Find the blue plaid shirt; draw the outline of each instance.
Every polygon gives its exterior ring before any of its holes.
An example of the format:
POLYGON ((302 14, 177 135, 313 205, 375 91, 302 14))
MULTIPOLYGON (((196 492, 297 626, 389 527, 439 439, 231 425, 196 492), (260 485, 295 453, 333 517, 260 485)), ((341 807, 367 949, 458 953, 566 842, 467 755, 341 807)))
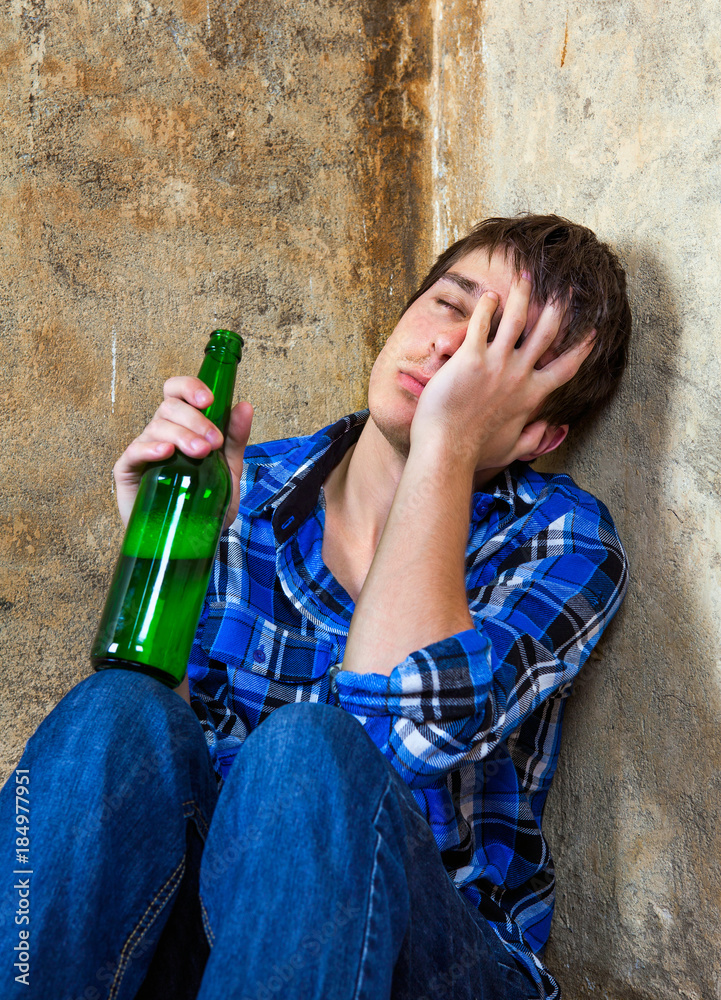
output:
POLYGON ((246 448, 238 518, 222 537, 189 665, 191 704, 201 721, 218 777, 225 777, 246 736, 276 708, 292 701, 333 703, 352 713, 409 786, 432 830, 445 866, 460 892, 486 916, 505 945, 531 973, 542 997, 559 997, 559 988, 539 958, 548 938, 554 902, 554 866, 541 829, 542 812, 559 753, 563 710, 575 678, 622 601, 627 583, 627 559, 606 507, 566 476, 541 474, 521 462, 509 468, 484 492, 475 493, 466 554, 466 586, 474 627, 413 652, 387 675, 341 670, 354 602, 323 563, 321 554, 325 515, 322 482, 361 432, 369 411, 364 409, 312 434, 250 446, 246 448))

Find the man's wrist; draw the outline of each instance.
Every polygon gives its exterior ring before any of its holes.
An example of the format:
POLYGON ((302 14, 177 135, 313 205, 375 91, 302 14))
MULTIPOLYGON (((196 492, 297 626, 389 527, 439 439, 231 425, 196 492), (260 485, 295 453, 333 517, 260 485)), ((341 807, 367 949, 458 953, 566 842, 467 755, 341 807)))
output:
POLYGON ((424 435, 421 440, 411 442, 411 446, 406 466, 423 468, 431 473, 436 472, 440 474, 446 472, 461 480, 472 481, 477 465, 477 449, 473 448, 462 434, 457 434, 455 441, 448 435, 424 435))

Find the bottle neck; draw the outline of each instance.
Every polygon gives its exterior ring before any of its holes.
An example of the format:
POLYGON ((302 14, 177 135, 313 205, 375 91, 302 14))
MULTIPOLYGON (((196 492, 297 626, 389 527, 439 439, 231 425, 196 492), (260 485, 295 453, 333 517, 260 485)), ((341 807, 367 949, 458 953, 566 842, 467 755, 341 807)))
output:
POLYGON ((202 412, 225 436, 230 416, 231 408, 237 370, 238 358, 233 352, 222 347, 216 347, 208 350, 201 366, 198 376, 212 392, 214 396, 213 403, 202 412))

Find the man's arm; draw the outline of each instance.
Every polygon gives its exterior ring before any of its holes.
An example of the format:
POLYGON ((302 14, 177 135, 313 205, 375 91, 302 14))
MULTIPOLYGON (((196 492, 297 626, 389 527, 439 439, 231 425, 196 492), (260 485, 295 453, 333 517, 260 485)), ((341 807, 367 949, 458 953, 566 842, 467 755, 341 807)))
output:
POLYGON ((350 627, 343 667, 358 673, 375 672, 387 674, 412 651, 473 627, 468 605, 465 576, 465 552, 468 536, 474 469, 441 450, 434 453, 419 450, 410 453, 373 561, 355 608, 350 627))

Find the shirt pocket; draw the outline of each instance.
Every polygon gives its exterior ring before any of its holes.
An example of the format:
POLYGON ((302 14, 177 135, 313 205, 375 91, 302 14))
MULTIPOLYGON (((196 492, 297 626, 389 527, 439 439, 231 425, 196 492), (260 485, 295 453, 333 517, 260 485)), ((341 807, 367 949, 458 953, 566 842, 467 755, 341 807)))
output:
POLYGON ((210 612, 201 636, 201 645, 211 658, 275 682, 294 684, 306 684, 316 682, 327 675, 333 654, 333 646, 329 641, 307 637, 291 629, 284 628, 244 608, 228 607, 210 612))

